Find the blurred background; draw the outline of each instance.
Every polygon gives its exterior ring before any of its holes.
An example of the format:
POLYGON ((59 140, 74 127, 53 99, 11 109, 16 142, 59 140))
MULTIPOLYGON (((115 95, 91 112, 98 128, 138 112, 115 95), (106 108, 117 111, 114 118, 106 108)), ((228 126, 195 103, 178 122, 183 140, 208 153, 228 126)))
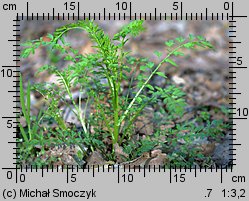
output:
MULTIPOLYGON (((227 104, 228 94, 228 40, 228 22, 224 21, 213 21, 145 21, 144 25, 146 29, 140 36, 132 39, 127 43, 126 48, 132 51, 132 56, 143 57, 147 57, 156 64, 160 62, 153 52, 157 50, 162 52, 166 55, 165 41, 181 36, 186 37, 190 34, 203 36, 215 46, 216 50, 212 51, 206 49, 195 51, 189 51, 192 54, 183 58, 182 57, 174 58, 179 67, 168 69, 165 64, 158 70, 167 74, 170 79, 176 84, 181 84, 186 92, 193 90, 191 93, 196 104, 211 101, 227 104)), ((48 54, 45 48, 41 47, 36 50, 35 54, 26 59, 22 59, 21 64, 21 70, 24 80, 34 82, 53 81, 53 77, 42 76, 35 79, 34 74, 38 68, 53 61, 57 63, 57 66, 62 68, 67 65, 67 61, 61 60, 57 58, 52 58, 48 54)), ((45 37, 48 33, 54 32, 57 28, 74 21, 44 21, 21 21, 21 42, 36 39, 41 37, 45 37)), ((71 43, 72 47, 79 50, 82 54, 87 53, 94 53, 93 45, 85 32, 81 31, 70 31, 66 37, 66 40, 71 43)), ((111 36, 117 32, 121 27, 130 21, 96 21, 100 27, 111 36)), ((155 84, 163 87, 165 80, 155 76, 154 79, 155 84)), ((184 52, 188 55, 187 51, 184 52)))
MULTIPOLYGON (((228 22, 224 21, 152 21, 144 21, 145 31, 137 37, 130 40, 126 46, 127 50, 131 50, 133 56, 148 58, 157 65, 160 61, 153 53, 155 50, 163 52, 163 55, 166 55, 165 41, 181 36, 186 37, 190 34, 203 36, 215 46, 215 51, 211 51, 206 49, 195 51, 184 50, 186 56, 173 59, 180 67, 168 68, 165 64, 158 70, 166 74, 171 83, 182 88, 186 95, 186 100, 190 107, 206 107, 212 119, 221 119, 228 123, 228 116, 223 113, 215 112, 217 108, 220 109, 229 105, 229 89, 228 46, 229 42, 228 33, 228 22)), ((29 79, 31 83, 48 82, 56 82, 56 77, 43 73, 38 77, 33 76, 38 68, 46 64, 56 63, 57 67, 62 68, 67 66, 67 61, 59 60, 59 57, 49 55, 44 47, 41 47, 36 50, 35 54, 25 59, 21 59, 21 71, 25 84, 29 79)), ((21 21, 21 42, 37 39, 55 31, 55 29, 74 21, 44 21, 21 21)), ((91 45, 95 45, 89 39, 86 32, 81 31, 72 31, 65 37, 66 41, 70 42, 72 47, 79 50, 82 54, 95 52, 91 45)), ((227 164, 229 160, 229 137, 227 132, 225 137, 217 144, 213 148, 212 153, 217 164, 227 164)), ((95 21, 107 33, 112 37, 124 25, 130 21, 116 21, 112 20, 108 21, 95 21)), ((153 132, 153 125, 149 123, 150 116, 145 115, 136 124, 141 133, 146 134, 153 132)), ((163 87, 167 86, 166 80, 159 76, 154 76, 150 85, 163 87)), ((39 94, 32 93, 33 114, 36 115, 39 111, 39 94)), ((69 111, 64 117, 66 121, 75 123, 75 117, 69 111)), ((187 121, 193 117, 191 109, 181 118, 181 121, 187 121)), ((128 83, 122 83, 124 89, 128 87, 128 83)), ((149 108, 149 113, 156 108, 149 108)), ((77 90, 75 92, 77 97, 77 90)))

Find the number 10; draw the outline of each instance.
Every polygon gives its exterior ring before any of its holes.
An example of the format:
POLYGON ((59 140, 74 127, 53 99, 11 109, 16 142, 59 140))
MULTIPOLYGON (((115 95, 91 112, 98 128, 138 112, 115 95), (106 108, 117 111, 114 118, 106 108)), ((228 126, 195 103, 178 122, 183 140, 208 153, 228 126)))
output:
POLYGON ((118 8, 118 10, 127 10, 128 6, 128 3, 126 2, 117 2, 116 4, 118 8))

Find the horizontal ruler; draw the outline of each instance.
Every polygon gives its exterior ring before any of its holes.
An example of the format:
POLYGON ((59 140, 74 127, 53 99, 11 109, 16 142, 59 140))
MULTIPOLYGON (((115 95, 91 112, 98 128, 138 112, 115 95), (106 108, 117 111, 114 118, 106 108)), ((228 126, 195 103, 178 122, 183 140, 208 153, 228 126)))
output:
MULTIPOLYGON (((131 19, 160 20, 220 20, 227 20, 237 18, 243 18, 248 16, 240 15, 234 15, 234 2, 231 2, 231 6, 229 6, 228 2, 224 2, 224 9, 231 12, 210 12, 206 7, 204 12, 183 12, 183 2, 173 2, 173 8, 174 12, 159 12, 157 8, 153 8, 153 12, 132 12, 132 2, 124 2, 120 3, 122 6, 122 10, 118 3, 115 5, 118 5, 118 11, 116 12, 109 12, 104 7, 102 12, 90 12, 92 13, 81 12, 80 7, 80 2, 71 2, 70 4, 64 3, 66 10, 69 10, 71 12, 59 12, 53 7, 51 12, 42 13, 36 12, 31 12, 30 10, 29 1, 26 4, 26 12, 17 13, 17 16, 23 20, 27 18, 27 20, 39 20, 41 17, 44 21, 46 17, 49 20, 68 20, 72 18, 73 20, 86 19, 86 18, 91 19, 115 20, 128 19, 133 20, 131 19), (125 7, 123 4, 125 3, 125 7)), ((6 11, 9 7, 17 9, 15 4, 12 5, 6 4, 6 11)))
MULTIPOLYGON (((146 168, 139 166, 135 168, 131 166, 126 167, 117 165, 96 165, 91 168, 88 166, 82 169, 79 165, 73 166, 57 166, 50 168, 47 166, 39 168, 36 166, 32 166, 28 167, 28 166, 17 168, 19 167, 13 168, 1 168, 4 170, 11 172, 14 171, 16 176, 15 177, 16 183, 20 180, 18 175, 28 173, 40 173, 42 178, 47 173, 65 173, 66 178, 66 182, 69 183, 70 181, 70 175, 74 173, 81 174, 81 173, 86 174, 90 173, 94 178, 96 175, 96 173, 111 173, 116 174, 118 184, 120 181, 121 174, 129 173, 131 174, 136 173, 140 173, 144 177, 150 173, 160 173, 169 178, 169 183, 172 183, 172 175, 175 173, 183 173, 181 174, 188 173, 193 174, 194 177, 197 177, 199 173, 205 173, 209 172, 214 173, 218 173, 220 177, 220 183, 223 183, 223 173, 233 172, 233 165, 221 167, 217 166, 208 168, 204 166, 205 167, 199 167, 195 166, 191 167, 184 166, 177 169, 172 167, 168 168, 153 165, 146 168)), ((7 172, 7 174, 11 174, 9 173, 7 172)))

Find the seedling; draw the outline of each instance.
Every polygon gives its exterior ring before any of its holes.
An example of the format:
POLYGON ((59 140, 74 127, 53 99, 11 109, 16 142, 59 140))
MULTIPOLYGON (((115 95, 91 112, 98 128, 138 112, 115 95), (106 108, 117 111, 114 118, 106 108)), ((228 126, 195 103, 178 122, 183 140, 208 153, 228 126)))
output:
MULTIPOLYGON (((143 20, 133 21, 125 26, 111 38, 93 21, 89 20, 85 20, 69 24, 59 28, 52 34, 46 36, 50 39, 45 41, 43 37, 37 40, 28 41, 22 44, 24 48, 21 55, 22 58, 26 58, 38 48, 43 45, 52 53, 56 51, 60 52, 59 56, 70 63, 67 68, 61 69, 57 66, 53 65, 46 65, 40 68, 37 74, 46 71, 51 74, 56 74, 58 85, 45 83, 41 83, 34 85, 33 89, 39 92, 44 98, 47 105, 46 114, 54 119, 57 123, 59 129, 67 131, 67 126, 62 117, 62 113, 58 107, 58 103, 64 103, 73 111, 81 125, 82 129, 81 138, 90 139, 94 134, 98 137, 103 134, 102 139, 110 137, 112 142, 112 157, 115 151, 115 143, 125 148, 125 151, 131 153, 131 150, 127 147, 132 147, 132 136, 134 133, 134 123, 141 114, 146 106, 157 103, 160 99, 166 105, 172 116, 179 116, 183 114, 185 105, 184 94, 180 89, 172 85, 166 88, 152 86, 150 82, 154 75, 161 76, 164 80, 168 77, 158 69, 163 65, 177 66, 173 58, 175 57, 184 56, 184 49, 191 49, 208 48, 213 49, 213 46, 204 37, 191 35, 187 38, 180 37, 165 42, 166 56, 162 52, 156 51, 153 53, 161 60, 157 65, 145 58, 135 58, 130 56, 131 52, 125 50, 125 46, 131 37, 135 37, 144 31, 143 20), (65 41, 64 36, 70 31, 77 29, 83 30, 87 32, 94 45, 95 53, 81 55, 79 51, 71 47, 70 43, 65 41), (125 97, 123 94, 121 84, 124 80, 129 83, 129 91, 125 97), (80 94, 77 100, 73 97, 72 89, 76 87, 78 88, 80 94), (87 112, 89 109, 89 102, 94 107, 93 111, 87 112), (140 68, 140 74, 136 77, 136 67, 140 68), (72 104, 67 103, 66 96, 68 96, 72 104), (83 100, 81 94, 84 94, 84 107, 82 107, 83 100), (102 82, 106 79, 106 83, 102 82)), ((28 125, 29 140, 32 140, 32 133, 29 122, 30 104, 30 86, 28 83, 27 94, 27 108, 24 104, 24 100, 21 101, 23 113, 28 125)), ((92 152, 96 148, 103 147, 103 143, 92 139, 91 143, 97 143, 91 146, 92 152)), ((147 146, 151 149, 159 143, 148 143, 144 140, 139 146, 147 146)), ((23 139, 27 140, 27 136, 23 135, 23 139)), ((21 87, 21 92, 23 95, 23 87, 21 87)), ((140 148, 140 153, 144 150, 140 148)))

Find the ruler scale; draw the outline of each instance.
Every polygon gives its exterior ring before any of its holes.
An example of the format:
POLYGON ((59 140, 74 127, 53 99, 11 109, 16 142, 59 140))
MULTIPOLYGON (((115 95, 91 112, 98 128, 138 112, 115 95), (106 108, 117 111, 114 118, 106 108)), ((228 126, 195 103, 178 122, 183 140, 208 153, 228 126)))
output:
MULTIPOLYGON (((8 81, 1 79, 1 89, 5 94, 2 98, 11 105, 5 106, 7 113, 2 113, 2 127, 7 125, 8 137, 4 138, 9 150, 13 148, 13 153, 5 153, 8 158, 6 167, 5 162, 1 163, 2 198, 19 200, 18 191, 22 188, 33 188, 32 184, 39 183, 38 190, 47 192, 49 199, 64 198, 60 196, 56 197, 57 189, 72 190, 72 196, 67 192, 68 200, 80 199, 80 193, 86 199, 90 198, 100 200, 125 200, 130 199, 129 192, 135 199, 151 200, 153 191, 162 190, 156 197, 165 199, 194 198, 200 200, 220 200, 224 199, 247 200, 248 176, 246 164, 248 165, 247 153, 242 153, 241 146, 247 146, 249 141, 241 140, 243 136, 247 135, 247 130, 241 133, 240 125, 247 120, 247 116, 238 116, 237 109, 246 107, 247 92, 241 89, 242 84, 245 89, 248 81, 242 78, 243 74, 247 74, 247 63, 249 59, 244 56, 240 56, 242 48, 247 52, 245 39, 240 38, 238 33, 247 32, 246 27, 241 27, 242 22, 248 22, 247 15, 238 9, 247 6, 245 1, 228 1, 220 2, 221 8, 215 7, 216 1, 210 1, 210 7, 194 7, 194 1, 171 1, 158 3, 168 9, 163 10, 153 6, 142 11, 136 8, 142 8, 142 3, 129 1, 105 2, 101 5, 91 6, 91 10, 86 9, 92 2, 72 1, 58 1, 50 2, 43 0, 51 5, 37 6, 35 2, 22 1, 14 3, 5 1, 1 3, 1 17, 8 16, 7 22, 5 26, 9 33, 7 38, 2 39, 11 51, 3 53, 12 57, 4 63, 1 62, 2 68, 12 73, 8 81), (200 20, 225 20, 229 22, 229 31, 228 36, 231 40, 228 45, 229 49, 228 55, 229 59, 229 77, 230 111, 229 116, 231 128, 229 148, 230 161, 229 166, 213 167, 190 167, 184 166, 179 168, 173 167, 168 168, 151 166, 147 168, 122 167, 113 165, 88 167, 84 168, 77 166, 65 166, 60 169, 58 166, 37 168, 37 166, 23 166, 17 163, 19 151, 17 139, 20 132, 17 119, 20 100, 18 95, 19 89, 20 57, 20 23, 25 20, 32 21, 80 20, 85 18, 97 20, 135 20, 139 19, 160 21, 185 20, 195 21, 200 20), (198 189, 196 195, 188 194, 191 184, 198 189), (188 4, 201 12, 189 11, 188 4), (148 181, 154 185, 144 185, 148 181), (140 189, 138 195, 134 188, 140 189), (160 185, 155 188, 158 180, 160 185), (89 198, 83 191, 89 194, 89 198), (128 194, 122 194, 125 190, 128 194), (51 192, 53 188, 53 198, 51 192), (143 193, 142 197, 139 193, 143 193)), ((34 200, 37 196, 28 193, 27 200, 34 200)))

